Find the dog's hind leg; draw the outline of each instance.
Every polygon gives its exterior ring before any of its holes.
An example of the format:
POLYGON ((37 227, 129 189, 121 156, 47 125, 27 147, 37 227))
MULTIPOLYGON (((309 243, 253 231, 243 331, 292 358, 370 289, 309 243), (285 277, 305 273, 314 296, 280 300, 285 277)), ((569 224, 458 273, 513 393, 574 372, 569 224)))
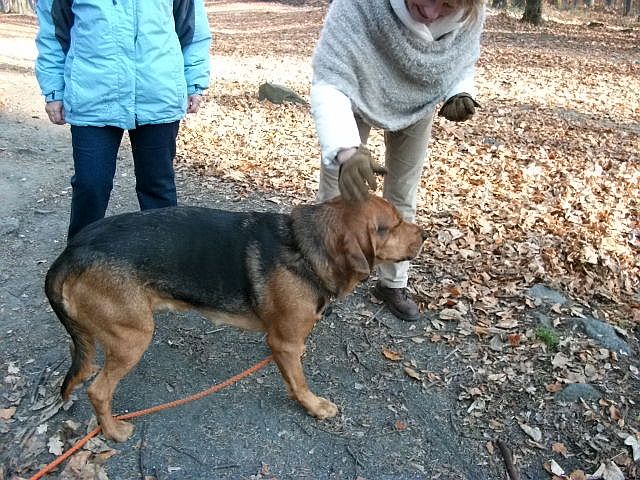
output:
POLYGON ((116 441, 125 441, 133 431, 133 425, 112 418, 112 398, 118 383, 139 361, 151 341, 154 329, 152 301, 144 287, 140 285, 133 276, 125 276, 120 272, 103 267, 97 267, 83 273, 69 290, 69 297, 76 313, 77 323, 95 339, 102 348, 105 358, 104 366, 93 381, 87 392, 105 436, 116 441))
POLYGON ((131 435, 133 431, 133 425, 127 422, 113 418, 112 413, 112 401, 115 390, 120 380, 137 364, 149 345, 153 334, 153 318, 150 310, 144 319, 138 318, 140 328, 126 330, 104 342, 103 347, 105 351, 105 362, 104 366, 87 391, 94 408, 105 437, 121 442, 126 441, 131 435))
POLYGON ((72 341, 70 348, 72 363, 64 379, 61 389, 62 399, 66 401, 77 384, 86 379, 93 371, 93 361, 95 354, 95 340, 90 332, 79 318, 75 303, 73 301, 69 302, 69 293, 76 285, 77 278, 71 279, 69 286, 64 279, 56 278, 56 271, 52 270, 47 275, 45 290, 53 310, 71 337, 72 341))

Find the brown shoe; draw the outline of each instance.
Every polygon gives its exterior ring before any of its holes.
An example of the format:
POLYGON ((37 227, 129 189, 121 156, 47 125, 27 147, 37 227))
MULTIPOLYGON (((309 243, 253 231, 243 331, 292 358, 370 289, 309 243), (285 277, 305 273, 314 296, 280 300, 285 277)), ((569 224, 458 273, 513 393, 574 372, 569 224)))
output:
POLYGON ((411 297, 406 288, 391 288, 382 286, 379 282, 374 286, 373 294, 377 299, 381 300, 396 317, 405 321, 415 321, 420 318, 420 314, 418 306, 411 297))

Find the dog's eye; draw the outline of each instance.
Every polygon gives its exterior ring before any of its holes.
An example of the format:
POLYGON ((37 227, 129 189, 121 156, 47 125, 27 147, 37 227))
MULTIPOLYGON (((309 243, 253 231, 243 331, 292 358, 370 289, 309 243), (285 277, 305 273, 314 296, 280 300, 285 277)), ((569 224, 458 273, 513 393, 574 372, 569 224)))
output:
POLYGON ((387 233, 389 229, 388 227, 383 225, 379 225, 376 230, 379 235, 383 236, 387 233))

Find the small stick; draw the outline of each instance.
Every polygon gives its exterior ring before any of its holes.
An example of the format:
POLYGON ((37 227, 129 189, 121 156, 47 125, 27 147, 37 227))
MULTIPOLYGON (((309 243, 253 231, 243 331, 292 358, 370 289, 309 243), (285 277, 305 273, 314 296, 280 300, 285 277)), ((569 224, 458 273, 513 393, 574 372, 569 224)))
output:
POLYGON ((143 457, 146 438, 146 425, 147 424, 143 423, 140 434, 140 439, 138 457, 138 465, 141 477, 143 480, 145 477, 145 468, 144 461, 143 457))
POLYGON ((457 346, 455 349, 450 352, 450 353, 445 356, 444 360, 446 360, 451 356, 460 350, 459 349, 457 346))
POLYGON ((520 480, 520 475, 518 471, 514 467, 512 454, 510 450, 505 443, 501 440, 497 440, 496 442, 502 455, 504 459, 505 464, 510 480, 520 480))
MULTIPOLYGON (((163 444, 163 445, 172 449, 179 453, 189 457, 201 465, 203 465, 203 462, 198 458, 194 455, 187 451, 166 443, 163 444)), ((227 467, 222 467, 225 468, 227 467)))
POLYGON ((346 445, 346 449, 347 451, 351 456, 354 459, 356 466, 360 466, 361 468, 365 468, 365 467, 359 459, 357 455, 353 452, 349 445, 346 445))

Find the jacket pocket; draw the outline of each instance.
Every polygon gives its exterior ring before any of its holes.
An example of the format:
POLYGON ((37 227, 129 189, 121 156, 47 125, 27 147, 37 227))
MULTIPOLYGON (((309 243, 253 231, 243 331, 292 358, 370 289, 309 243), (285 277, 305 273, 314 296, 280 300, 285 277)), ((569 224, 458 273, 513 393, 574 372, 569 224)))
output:
POLYGON ((111 114, 113 99, 113 91, 116 87, 115 74, 107 69, 98 72, 95 66, 85 60, 77 58, 71 62, 66 89, 69 110, 77 120, 92 122, 103 122, 107 123, 112 120, 111 114))

